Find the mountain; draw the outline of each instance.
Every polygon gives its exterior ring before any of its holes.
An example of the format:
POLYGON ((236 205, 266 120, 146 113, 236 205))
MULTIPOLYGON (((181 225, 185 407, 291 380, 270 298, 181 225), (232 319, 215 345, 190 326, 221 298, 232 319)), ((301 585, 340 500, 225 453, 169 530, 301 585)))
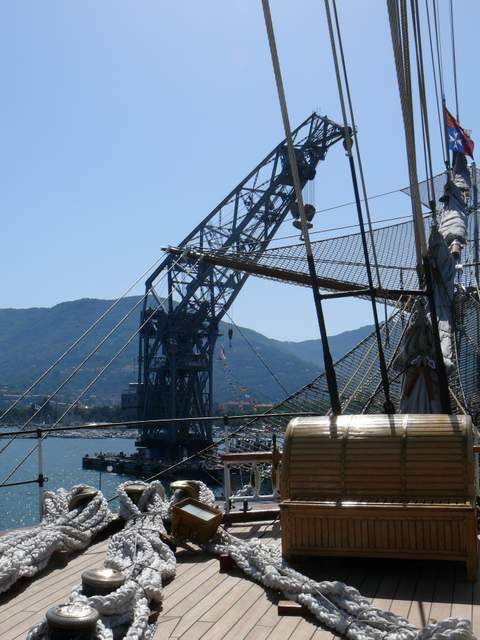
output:
MULTIPOLYGON (((247 328, 234 329, 232 340, 228 338, 228 325, 221 324, 214 367, 215 401, 241 400, 246 394, 261 402, 276 402, 312 380, 322 368, 320 341, 286 342, 274 340, 247 328), (262 359, 274 373, 277 380, 268 372, 262 359)), ((52 308, 0 309, 0 390, 23 391, 55 361, 77 337, 108 309, 113 301, 94 299, 83 299, 56 305, 52 308)), ((34 392, 40 396, 55 391, 108 333, 113 332, 59 394, 62 401, 72 401, 114 355, 121 351, 110 367, 86 393, 81 399, 90 404, 112 404, 119 402, 121 392, 136 378, 138 338, 134 335, 138 327, 141 297, 128 297, 120 301, 116 306, 42 382, 34 392), (128 339, 130 343, 122 350, 128 339)), ((339 357, 372 330, 369 326, 332 336, 331 345, 334 357, 339 357)))
MULTIPOLYGON (((323 358, 321 341, 318 339, 312 339, 298 342, 290 341, 271 341, 279 344, 278 346, 306 362, 310 362, 318 368, 323 369, 323 358)), ((357 329, 344 332, 329 337, 329 344, 333 359, 335 361, 349 351, 374 330, 374 325, 370 326, 364 326, 357 329)))

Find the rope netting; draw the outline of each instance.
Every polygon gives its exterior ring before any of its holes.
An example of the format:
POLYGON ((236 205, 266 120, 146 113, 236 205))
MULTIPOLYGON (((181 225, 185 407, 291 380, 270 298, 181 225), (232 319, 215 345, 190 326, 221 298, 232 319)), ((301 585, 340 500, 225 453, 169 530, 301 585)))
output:
MULTIPOLYGON (((444 188, 448 178, 448 175, 445 171, 433 177, 433 195, 432 192, 432 186, 430 181, 425 180, 418 183, 420 198, 421 201, 424 206, 429 207, 430 200, 434 199, 437 204, 444 193, 444 188)), ((411 191, 409 186, 400 190, 405 194, 410 196, 411 191)))
MULTIPOLYGON (((374 286, 391 289, 417 289, 419 285, 416 269, 415 248, 413 223, 410 221, 373 230, 373 241, 376 247, 380 280, 380 284, 374 272, 374 286)), ((319 279, 326 279, 355 287, 367 288, 368 284, 360 232, 344 236, 313 241, 312 248, 319 279)), ((280 270, 283 278, 258 273, 262 277, 289 281, 289 275, 295 274, 308 277, 308 267, 304 243, 292 245, 272 248, 264 251, 247 254, 238 251, 234 246, 222 251, 212 251, 203 254, 211 257, 230 258, 237 264, 237 268, 250 267, 254 271, 256 266, 280 270)), ((368 251, 372 255, 372 238, 367 234, 368 251)), ((431 224, 431 217, 427 216, 424 221, 429 230, 431 224)), ((309 280, 296 283, 310 286, 309 280)), ((327 286, 321 288, 335 290, 335 286, 327 286)), ((197 256, 203 252, 195 250, 197 256)))
MULTIPOLYGON (((292 416, 269 416, 269 413, 281 413, 310 412, 323 416, 330 410, 330 403, 326 375, 324 371, 310 383, 272 408, 266 413, 254 418, 239 429, 235 429, 230 440, 230 450, 240 452, 271 449, 273 435, 277 435, 277 443, 281 446, 284 433, 292 416)), ((354 414, 365 412, 374 413, 383 412, 382 403, 381 378, 378 362, 378 345, 374 331, 334 364, 342 410, 354 414)), ((397 408, 400 400, 400 382, 396 373, 390 367, 396 354, 409 317, 409 312, 399 308, 388 320, 388 339, 385 322, 381 328, 381 332, 385 355, 391 381, 391 397, 397 408)), ((220 448, 214 448, 204 455, 208 466, 214 466, 220 463, 220 448)))
MULTIPOLYGON (((373 273, 374 286, 386 290, 416 290, 420 288, 416 265, 414 229, 412 220, 401 223, 379 228, 373 230, 373 241, 377 252, 379 283, 375 269, 373 273)), ((232 246, 224 250, 204 252, 194 247, 190 248, 196 259, 204 257, 215 264, 215 259, 231 261, 232 268, 246 271, 268 279, 285 281, 304 286, 311 286, 304 243, 272 248, 259 252, 245 253, 232 246), (275 270, 275 274, 262 272, 262 268, 275 270)), ((367 288, 368 284, 360 232, 339 237, 328 238, 311 242, 321 288, 329 291, 363 288, 367 288)), ((458 275, 458 282, 470 287, 474 276, 473 265, 467 263, 458 275)), ((432 226, 432 217, 428 214, 424 219, 427 238, 432 226)), ((368 253, 373 256, 372 237, 367 232, 368 253)), ((471 253, 470 243, 467 244, 467 255, 471 253)))
MULTIPOLYGON (((457 413, 469 412, 475 420, 480 416, 480 317, 480 304, 474 296, 460 292, 455 298, 456 332, 456 367, 449 379, 452 411, 457 413)), ((326 375, 324 371, 311 382, 260 416, 254 418, 239 428, 234 426, 230 440, 230 451, 242 452, 271 449, 273 435, 277 436, 277 443, 281 448, 285 431, 292 415, 269 416, 269 414, 304 412, 311 412, 318 415, 325 415, 330 409, 330 403, 326 375)), ((336 373, 342 412, 353 414, 374 414, 383 413, 385 400, 378 363, 378 347, 374 331, 335 363, 334 367, 336 373)), ((400 405, 402 378, 402 373, 392 367, 410 318, 410 305, 405 305, 398 308, 380 328, 388 371, 391 398, 397 411, 400 405)), ((218 466, 223 445, 213 448, 203 455, 208 467, 218 466)))
POLYGON ((462 394, 466 401, 466 408, 477 425, 480 417, 480 304, 478 298, 475 294, 464 293, 455 296, 455 328, 457 359, 458 383, 462 394))

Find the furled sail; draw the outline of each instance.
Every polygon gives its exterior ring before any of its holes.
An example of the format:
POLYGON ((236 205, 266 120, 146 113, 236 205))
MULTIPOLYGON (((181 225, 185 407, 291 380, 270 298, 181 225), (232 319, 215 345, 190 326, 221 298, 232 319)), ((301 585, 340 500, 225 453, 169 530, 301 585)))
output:
MULTIPOLYGON (((460 154, 454 154, 454 165, 451 178, 445 183, 444 194, 441 199, 444 205, 441 213, 439 226, 432 224, 429 236, 429 252, 431 260, 434 304, 437 316, 441 350, 447 375, 454 373, 454 336, 453 327, 455 271, 455 261, 459 259, 461 251, 467 243, 467 216, 466 205, 471 182, 465 156, 460 154)), ((419 300, 411 317, 401 350, 395 362, 395 369, 403 371, 402 393, 400 403, 400 412, 405 413, 441 413, 440 390, 432 332, 431 320, 423 303, 419 300)))
POLYGON ((399 410, 403 413, 433 414, 442 412, 439 383, 436 362, 431 323, 423 300, 419 299, 416 303, 403 339, 401 348, 393 364, 394 369, 402 373, 402 385, 399 410))
MULTIPOLYGON (((453 310, 455 267, 453 256, 447 245, 447 240, 441 235, 441 231, 433 227, 429 239, 429 249, 432 260, 433 292, 438 322, 441 349, 447 374, 451 373, 454 368, 453 335, 453 310)), ((451 228, 453 232, 454 223, 452 219, 451 228)), ((461 226, 460 222, 456 227, 460 230, 461 226)), ((463 241, 467 239, 464 234, 463 241)))
POLYGON ((471 180, 469 171, 467 165, 466 156, 458 153, 454 153, 454 161, 451 179, 446 182, 444 189, 444 194, 441 199, 444 204, 439 230, 453 254, 459 257, 460 250, 466 245, 467 223, 467 217, 466 206, 468 195, 471 185, 471 180))

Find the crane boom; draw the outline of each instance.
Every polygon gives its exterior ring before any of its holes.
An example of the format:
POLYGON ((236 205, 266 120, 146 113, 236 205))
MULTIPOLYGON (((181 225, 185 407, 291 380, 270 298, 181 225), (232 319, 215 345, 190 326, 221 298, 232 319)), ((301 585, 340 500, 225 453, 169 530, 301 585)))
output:
MULTIPOLYGON (((199 261, 195 263, 169 254, 146 281, 146 296, 141 315, 138 364, 138 380, 133 391, 122 396, 122 405, 140 420, 183 417, 190 418, 183 426, 146 427, 138 444, 149 449, 153 457, 173 460, 195 451, 211 442, 211 428, 195 421, 196 417, 212 415, 213 359, 220 320, 238 295, 249 275, 224 266, 212 265, 199 261), (160 300, 155 290, 155 282, 166 275, 168 291, 166 300, 160 300)), ((179 247, 217 250, 228 249, 259 256, 267 248, 295 201, 292 177, 288 160, 286 144, 283 140, 249 174, 181 243, 179 247)), ((292 132, 302 187, 315 177, 317 162, 324 160, 329 147, 344 138, 344 128, 326 117, 313 113, 292 132)))

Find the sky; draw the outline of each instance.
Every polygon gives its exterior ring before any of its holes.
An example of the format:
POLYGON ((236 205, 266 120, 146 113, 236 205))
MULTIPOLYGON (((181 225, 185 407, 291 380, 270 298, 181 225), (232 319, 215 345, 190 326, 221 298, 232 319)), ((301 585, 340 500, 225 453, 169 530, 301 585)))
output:
MULTIPOLYGON (((161 256, 161 247, 177 244, 284 137, 260 0, 218 0, 162 2, 150 0, 85 0, 81 2, 18 0, 0 3, 0 213, 2 228, 0 307, 51 306, 68 299, 117 297, 161 256)), ((368 191, 371 196, 405 186, 408 181, 404 137, 385 2, 381 0, 337 0, 368 191)), ((270 0, 292 127, 304 119, 314 110, 335 120, 341 117, 323 4, 320 0, 270 0)), ((319 337, 310 290, 250 278, 233 306, 234 321, 278 339, 300 340, 319 337)), ((454 0, 461 123, 476 135, 478 102, 476 26, 480 23, 480 2, 454 0)), ((317 170, 314 205, 319 209, 351 201, 353 194, 344 150, 337 144, 317 170)), ((370 304, 346 299, 325 304, 328 333, 332 334, 372 323, 370 304)), ((401 193, 371 201, 373 219, 410 214, 410 200, 401 193)), ((440 0, 445 81, 448 105, 454 105, 447 0, 440 0)), ((355 223, 355 209, 348 207, 317 215, 314 231, 355 223)), ((432 101, 431 122, 435 171, 442 171, 442 156, 432 101)), ((281 228, 282 234, 293 233, 290 221, 281 228)))

